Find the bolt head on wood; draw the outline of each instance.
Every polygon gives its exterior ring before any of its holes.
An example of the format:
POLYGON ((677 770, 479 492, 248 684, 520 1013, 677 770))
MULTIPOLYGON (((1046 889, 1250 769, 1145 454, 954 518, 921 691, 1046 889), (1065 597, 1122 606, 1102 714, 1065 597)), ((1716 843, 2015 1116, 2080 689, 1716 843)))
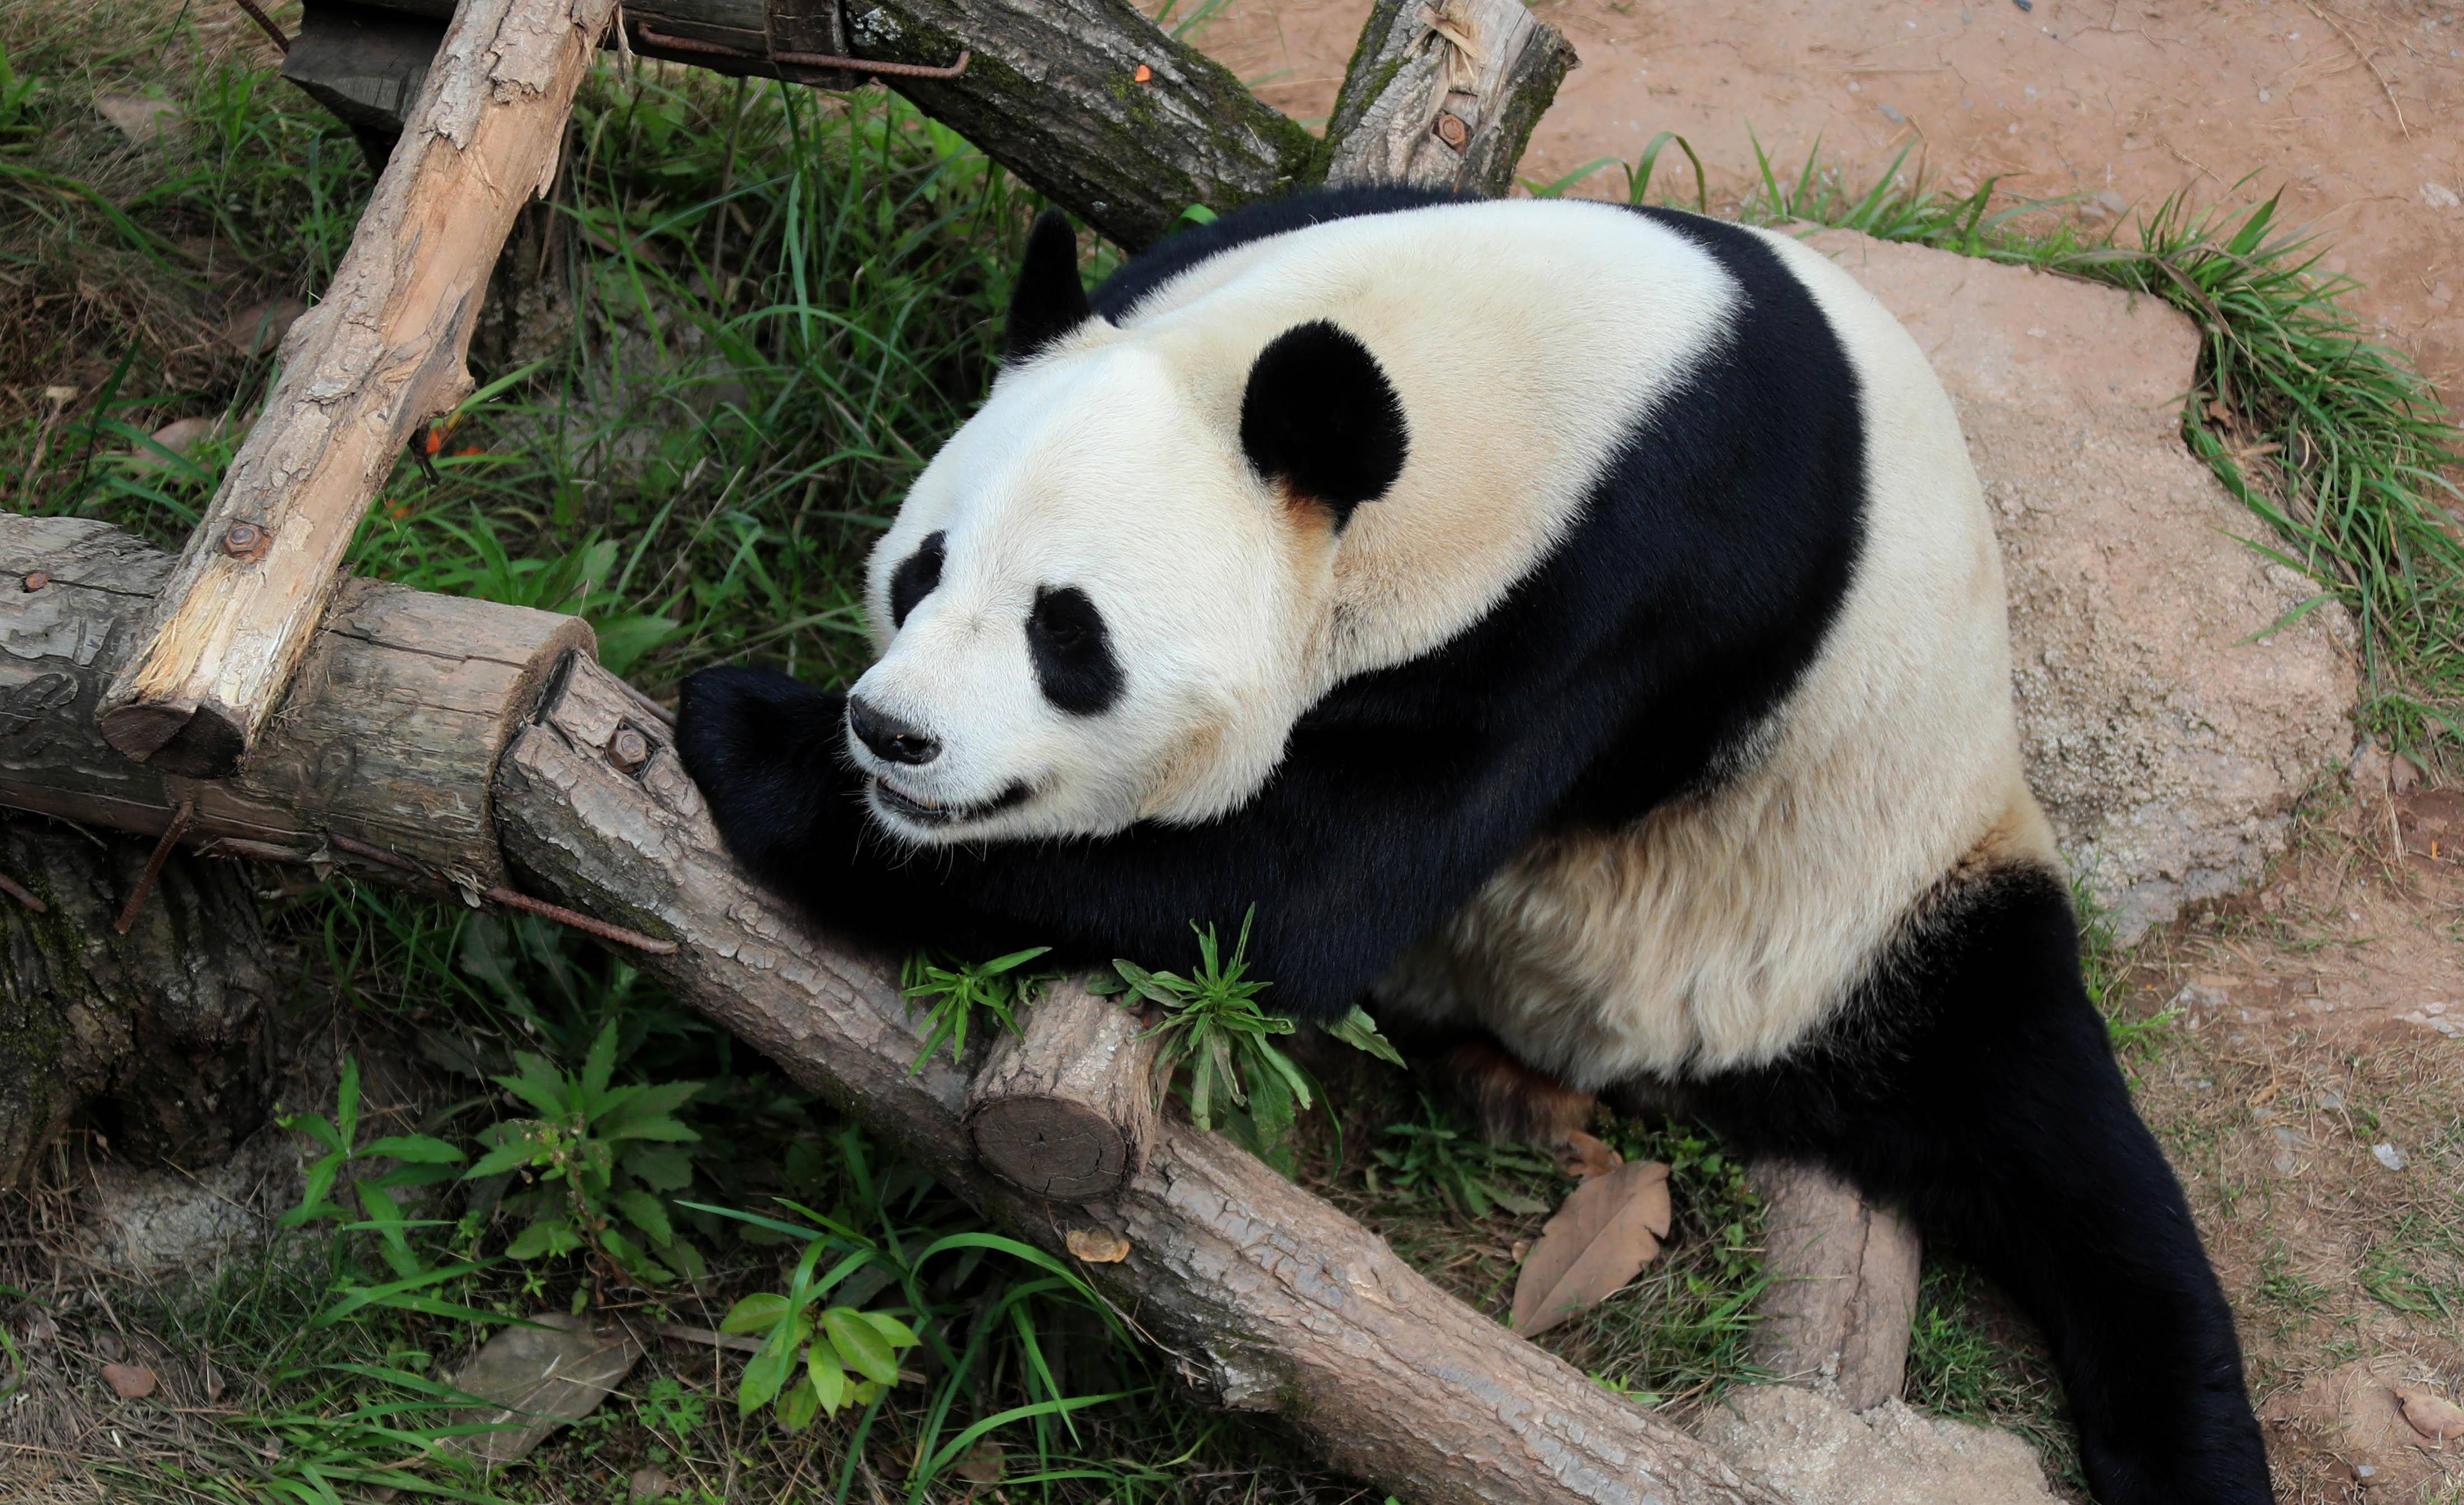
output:
POLYGON ((1466 145, 1469 132, 1467 125, 1462 118, 1450 112, 1441 112, 1434 125, 1434 132, 1440 141, 1450 148, 1460 151, 1466 145))
POLYGON ((608 760, 614 766, 627 773, 635 772, 649 760, 650 750, 648 741, 640 731, 630 726, 621 726, 611 739, 606 749, 608 760))
POLYGON ((233 522, 227 528, 222 541, 222 551, 235 559, 251 562, 261 561, 270 549, 272 532, 258 524, 243 520, 233 522))

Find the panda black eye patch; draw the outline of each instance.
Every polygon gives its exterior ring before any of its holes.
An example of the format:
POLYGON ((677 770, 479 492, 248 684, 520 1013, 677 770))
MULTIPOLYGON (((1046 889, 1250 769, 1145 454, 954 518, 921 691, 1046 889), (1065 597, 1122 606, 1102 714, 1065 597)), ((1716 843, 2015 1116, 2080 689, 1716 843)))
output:
POLYGON ((900 627, 916 605, 933 591, 939 583, 945 553, 945 532, 935 531, 928 536, 917 549, 894 568, 890 582, 889 600, 893 628, 900 627))
POLYGON ((1049 703, 1066 714, 1091 717, 1111 708, 1124 690, 1124 674, 1111 648, 1108 630, 1098 607, 1085 591, 1075 587, 1040 587, 1026 625, 1030 655, 1041 691, 1049 703))

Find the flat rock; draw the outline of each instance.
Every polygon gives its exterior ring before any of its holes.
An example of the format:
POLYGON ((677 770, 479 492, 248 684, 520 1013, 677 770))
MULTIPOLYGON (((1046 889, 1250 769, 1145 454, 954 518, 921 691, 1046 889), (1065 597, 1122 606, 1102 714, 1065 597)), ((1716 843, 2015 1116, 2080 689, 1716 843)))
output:
POLYGON ((2057 1505, 2032 1448, 2013 1435, 1916 1411, 1895 1398, 1861 1414, 1813 1391, 1783 1385, 1751 1385, 1731 1390, 1703 1415, 1694 1428, 1701 1439, 1743 1470, 1759 1475, 1783 1496, 1805 1505, 2057 1505))
POLYGON ((2185 447, 2179 420, 2201 343, 2192 321, 2161 301, 2038 272, 1827 230, 1810 237, 1875 294, 1914 334, 1955 401, 2002 544, 2011 597, 2014 683, 2027 771, 2070 860, 2127 942, 2189 901, 2244 888, 2285 845, 2293 804, 2354 746, 2355 633, 2346 612, 2329 603, 2271 635, 2257 636, 2317 593, 2315 585, 2240 542, 2272 536, 2185 447))
POLYGON ((531 1317, 539 1327, 508 1327, 493 1337, 452 1379, 458 1388, 492 1404, 457 1415, 457 1425, 486 1425, 495 1429, 453 1438, 447 1446, 484 1467, 498 1467, 523 1458, 558 1428, 590 1414, 627 1376, 644 1352, 629 1331, 618 1323, 597 1324, 560 1313, 531 1317))

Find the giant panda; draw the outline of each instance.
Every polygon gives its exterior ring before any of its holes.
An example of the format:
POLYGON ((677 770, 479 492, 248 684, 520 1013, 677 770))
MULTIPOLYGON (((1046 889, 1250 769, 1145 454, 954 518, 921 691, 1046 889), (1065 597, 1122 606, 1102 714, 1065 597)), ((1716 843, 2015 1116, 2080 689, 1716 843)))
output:
POLYGON ((1292 1015, 1324 1019, 1352 1007, 1490 1041, 1489 1107, 1539 1133, 1601 1093, 1649 1087, 1751 1154, 1826 1165, 1978 1262, 2043 1326, 2077 1418, 2087 1479, 2103 1505, 2252 1505, 2273 1497, 2231 1316, 2174 1177, 2135 1111, 2079 971, 2076 927, 2057 851, 2019 766, 1998 551, 1952 408, 1913 340, 1840 269, 1790 237, 1663 210, 1348 189, 1249 208, 1165 239, 1087 295, 1067 221, 1049 213, 1032 231, 1009 310, 1006 361, 985 403, 924 469, 871 556, 866 596, 878 657, 844 696, 744 667, 705 670, 683 687, 677 745, 730 849, 750 871, 829 924, 981 954, 1047 943, 1067 958, 1180 958, 1194 920, 1234 925, 1255 905, 1254 967, 1292 1015))

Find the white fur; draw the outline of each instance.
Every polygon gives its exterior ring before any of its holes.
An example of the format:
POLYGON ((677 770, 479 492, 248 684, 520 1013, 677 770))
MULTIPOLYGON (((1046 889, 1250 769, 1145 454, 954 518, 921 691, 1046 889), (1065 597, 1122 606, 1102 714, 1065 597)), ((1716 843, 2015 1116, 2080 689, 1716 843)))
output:
POLYGON ((1240 247, 1158 288, 1115 326, 1097 321, 998 383, 989 401, 926 469, 871 561, 869 601, 882 655, 855 693, 941 739, 942 755, 918 769, 871 764, 906 792, 944 805, 975 805, 1023 780, 1035 796, 1013 809, 956 828, 914 829, 878 804, 885 820, 920 842, 1112 832, 1141 818, 1197 823, 1238 807, 1269 776, 1298 714, 1341 678, 1419 656, 1474 623, 1555 545, 1619 439, 1727 321, 1734 285, 1698 247, 1641 217, 1594 203, 1472 204, 1341 221, 1240 247), (1330 319, 1367 343, 1399 392, 1409 432, 1409 460, 1389 495, 1359 509, 1337 541, 1316 508, 1294 508, 1248 471, 1237 438, 1249 365, 1274 336, 1312 319, 1330 319), (1104 614, 1129 684, 1121 703, 1101 717, 1071 718, 1043 701, 1022 634, 1038 585, 1085 588, 1104 614), (890 573, 936 529, 948 535, 941 584, 896 632, 887 631, 890 573))
POLYGON ((2010 692, 2004 590, 1991 526, 1950 405, 1913 340, 1845 272, 1791 238, 1766 235, 1820 303, 1861 379, 1867 432, 1868 537, 1857 577, 1823 650, 1765 732, 1749 770, 1704 798, 1664 805, 1624 833, 1542 842, 1528 851, 1384 985, 1382 1002, 1420 1014, 1477 1018, 1523 1059, 1586 1090, 1646 1072, 1665 1077, 1769 1062, 1824 1021, 1876 964, 1882 949, 1937 882, 1967 862, 2056 862, 2048 831, 2021 778, 2010 692))

